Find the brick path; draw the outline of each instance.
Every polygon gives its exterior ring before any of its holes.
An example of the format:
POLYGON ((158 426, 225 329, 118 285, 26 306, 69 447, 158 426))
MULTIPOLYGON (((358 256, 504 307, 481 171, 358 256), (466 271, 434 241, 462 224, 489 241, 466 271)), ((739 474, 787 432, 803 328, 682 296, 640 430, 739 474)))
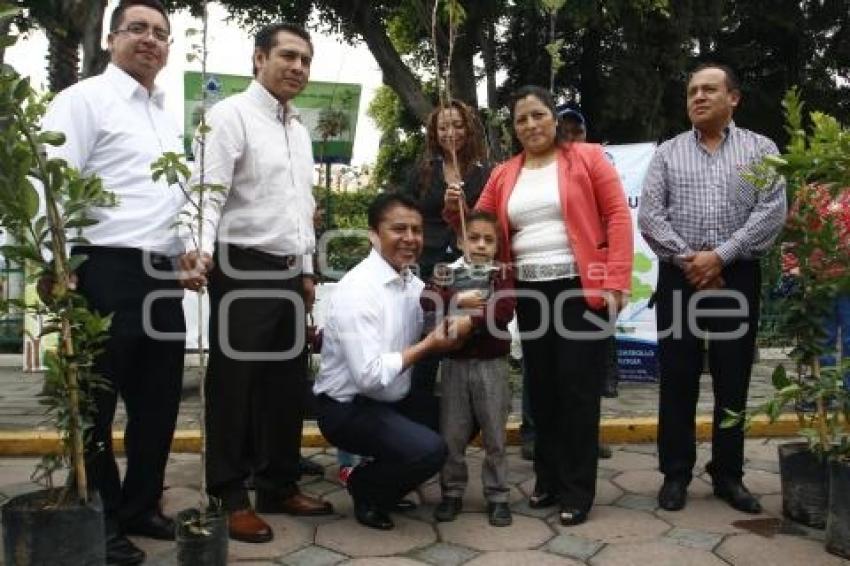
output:
MULTIPOLYGON (((51 430, 50 426, 44 424, 43 409, 38 403, 37 396, 41 389, 41 373, 25 374, 18 368, 0 366, 0 431, 27 430, 51 430)), ((657 410, 658 388, 656 384, 622 382, 620 386, 620 396, 616 399, 604 399, 602 406, 602 418, 623 417, 654 417, 657 410)), ((185 372, 184 391, 177 429, 194 429, 198 427, 197 417, 199 408, 197 389, 198 369, 189 367, 185 372)), ((766 360, 755 365, 749 400, 750 405, 758 404, 773 391, 769 377, 776 361, 766 360)), ((710 414, 713 403, 710 377, 703 376, 698 414, 710 414)), ((520 391, 517 385, 514 392, 514 418, 518 418, 520 411, 520 391)), ((116 418, 116 426, 123 428, 125 416, 120 403, 116 418)))
MULTIPOLYGON (((435 480, 423 486, 415 497, 421 503, 418 509, 403 515, 395 513, 396 530, 385 532, 365 528, 354 522, 350 497, 335 481, 337 469, 332 450, 304 450, 312 459, 326 467, 324 478, 304 478, 301 489, 333 502, 338 515, 322 518, 300 518, 266 515, 275 532, 275 540, 264 545, 230 542, 230 563, 314 566, 339 564, 362 565, 473 565, 540 566, 554 565, 725 566, 808 566, 850 564, 823 551, 822 532, 782 522, 775 440, 746 440, 747 471, 745 482, 759 497, 766 511, 760 516, 743 515, 713 497, 705 475, 697 475, 691 485, 688 505, 683 511, 672 513, 656 509, 655 496, 662 480, 656 466, 654 445, 616 446, 613 459, 600 461, 597 500, 587 523, 572 528, 562 527, 553 515, 554 510, 531 510, 525 500, 533 486, 532 464, 521 460, 512 446, 509 476, 514 525, 502 529, 488 526, 479 476, 482 455, 480 449, 470 448, 470 485, 464 501, 464 511, 455 522, 435 524, 431 514, 440 494, 435 480)), ((166 476, 165 512, 172 513, 197 503, 199 456, 179 454, 172 456, 166 476)), ((8 496, 34 488, 27 481, 34 459, 4 459, 0 461, 0 490, 8 496)), ((148 564, 175 565, 175 544, 135 538, 148 554, 148 564)), ((699 472, 710 454, 707 445, 698 446, 699 472)))

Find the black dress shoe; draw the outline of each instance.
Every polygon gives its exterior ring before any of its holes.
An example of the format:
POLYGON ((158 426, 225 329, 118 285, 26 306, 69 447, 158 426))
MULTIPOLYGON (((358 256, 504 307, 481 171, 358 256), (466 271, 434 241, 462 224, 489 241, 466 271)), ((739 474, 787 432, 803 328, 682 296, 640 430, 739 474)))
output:
POLYGON ((588 511, 576 508, 562 507, 559 514, 560 523, 565 526, 573 526, 586 522, 588 515, 588 511))
POLYGON ((129 523, 125 524, 123 530, 125 534, 140 536, 160 540, 175 540, 175 524, 174 520, 158 512, 156 512, 147 516, 129 523))
POLYGON ((666 478, 658 494, 658 503, 661 508, 670 511, 676 511, 681 510, 685 506, 687 494, 687 488, 688 482, 680 479, 666 478))
POLYGON ((319 476, 323 476, 325 471, 323 466, 306 458, 299 458, 299 472, 304 475, 319 476))
POLYGON ((447 522, 454 521, 457 515, 462 510, 462 499, 459 497, 452 497, 444 496, 441 501, 436 507, 434 511, 434 517, 437 522, 447 522))
POLYGON ((417 508, 417 504, 413 501, 409 499, 401 499, 396 502, 394 506, 394 510, 398 512, 407 512, 415 510, 417 508))
POLYGON ((557 503, 555 495, 550 493, 535 490, 528 500, 529 507, 533 509, 540 509, 553 506, 557 503))
POLYGON ((489 502, 487 506, 488 521, 490 525, 498 527, 508 526, 512 524, 512 514, 507 502, 489 502))
POLYGON ((718 480, 714 482, 714 494, 734 508, 740 511, 751 514, 757 514, 762 511, 762 507, 758 501, 739 480, 718 480))
POLYGON ((390 530, 394 528, 394 523, 386 512, 371 504, 355 502, 354 509, 355 519, 361 524, 368 527, 381 530, 390 530))
POLYGON ((145 553, 131 542, 126 536, 120 535, 115 535, 108 538, 106 542, 106 560, 108 565, 134 565, 143 563, 146 557, 145 553))

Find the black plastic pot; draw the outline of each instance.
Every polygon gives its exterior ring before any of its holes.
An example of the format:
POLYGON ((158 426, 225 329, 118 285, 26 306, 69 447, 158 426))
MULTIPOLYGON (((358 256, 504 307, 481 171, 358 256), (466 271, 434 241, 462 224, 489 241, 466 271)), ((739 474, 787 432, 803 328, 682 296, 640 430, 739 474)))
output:
POLYGON ((809 450, 808 444, 803 442, 796 442, 779 445, 778 448, 782 495, 783 514, 792 520, 814 528, 824 528, 826 523, 829 488, 828 468, 825 462, 809 450))
POLYGON ((224 513, 216 511, 209 511, 202 517, 197 509, 187 509, 178 513, 176 537, 178 552, 178 563, 182 566, 223 566, 227 565, 228 547, 228 536, 227 519, 224 513))
POLYGON ((59 500, 60 489, 35 491, 12 498, 2 508, 4 555, 5 565, 16 566, 92 566, 105 564, 105 532, 102 503, 95 492, 87 505, 81 505, 76 501, 59 505, 54 504, 59 500))
POLYGON ((831 461, 829 470, 830 492, 825 538, 827 551, 845 558, 850 558, 850 462, 844 461, 831 461))

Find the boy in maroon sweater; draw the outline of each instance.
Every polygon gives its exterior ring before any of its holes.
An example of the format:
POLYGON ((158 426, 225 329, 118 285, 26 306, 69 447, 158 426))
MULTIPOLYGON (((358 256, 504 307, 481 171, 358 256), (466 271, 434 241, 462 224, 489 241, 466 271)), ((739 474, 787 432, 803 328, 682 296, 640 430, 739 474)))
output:
POLYGON ((448 354, 441 363, 441 433, 448 447, 448 456, 441 473, 442 500, 435 510, 435 518, 439 521, 452 521, 460 511, 468 476, 465 458, 465 449, 476 422, 480 427, 485 451, 482 478, 489 522, 495 526, 507 526, 513 522, 508 504, 509 488, 506 477, 505 428, 511 400, 508 378, 507 355, 511 346, 507 326, 513 317, 515 302, 512 283, 503 266, 494 264, 498 243, 498 227, 496 217, 487 212, 474 212, 468 217, 466 239, 459 238, 458 245, 465 255, 451 264, 438 266, 433 279, 422 294, 421 303, 426 316, 466 313, 473 320, 474 332, 462 348, 448 354))

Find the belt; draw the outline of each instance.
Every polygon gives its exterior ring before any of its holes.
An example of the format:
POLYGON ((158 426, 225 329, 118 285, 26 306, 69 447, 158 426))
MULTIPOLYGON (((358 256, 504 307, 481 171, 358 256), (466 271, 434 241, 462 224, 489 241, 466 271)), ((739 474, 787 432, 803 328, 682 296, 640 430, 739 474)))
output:
POLYGON ((295 255, 277 255, 252 248, 242 246, 233 244, 224 244, 229 247, 235 249, 244 254, 261 259, 264 261, 285 269, 290 269, 296 266, 299 260, 299 256, 295 255))
POLYGON ((521 281, 536 281, 557 279, 579 277, 578 266, 576 262, 568 262, 566 263, 544 264, 519 264, 516 268, 516 278, 521 281))
POLYGON ((71 255, 84 255, 91 256, 95 255, 106 256, 111 256, 140 261, 146 258, 155 269, 168 271, 173 270, 174 266, 173 258, 167 255, 148 251, 136 248, 109 246, 85 245, 76 245, 71 248, 71 255))

